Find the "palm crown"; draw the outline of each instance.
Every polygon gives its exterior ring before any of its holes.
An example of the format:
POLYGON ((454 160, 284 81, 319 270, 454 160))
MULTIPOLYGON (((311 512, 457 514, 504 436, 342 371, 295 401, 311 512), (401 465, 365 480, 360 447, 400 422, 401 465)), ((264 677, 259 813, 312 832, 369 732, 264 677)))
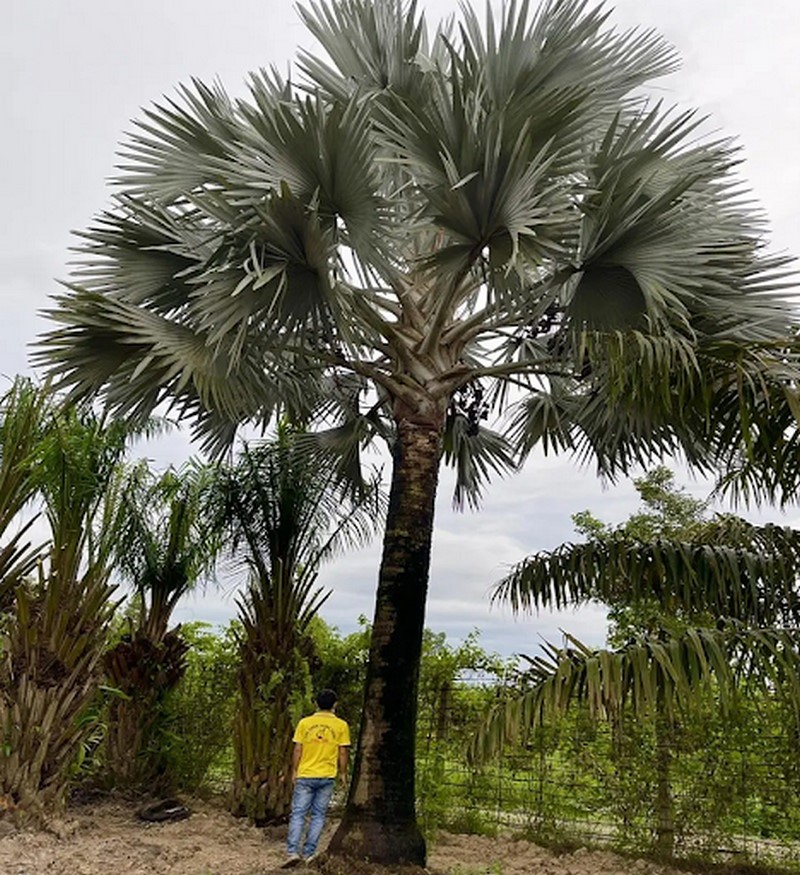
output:
MULTIPOLYGON (((785 373, 786 308, 777 293, 785 260, 765 255, 761 228, 730 172, 738 156, 730 141, 697 144, 698 117, 666 112, 648 102, 639 87, 676 67, 674 52, 652 33, 614 34, 605 27, 608 14, 579 0, 548 3, 533 17, 526 2, 510 4, 497 22, 489 12, 485 32, 468 9, 458 30, 444 26, 430 39, 416 3, 347 1, 330 7, 314 4, 299 11, 331 63, 301 52, 299 85, 263 71, 251 78, 249 100, 232 100, 221 87, 197 83, 147 112, 124 147, 115 205, 84 234, 73 282, 50 315, 62 325, 47 336, 39 353, 77 393, 101 391, 116 411, 142 416, 169 396, 214 445, 229 441, 239 421, 268 422, 279 408, 296 417, 331 414, 354 441, 374 432, 380 412, 400 407, 428 421, 464 422, 452 395, 482 379, 486 404, 503 399, 511 381, 526 393, 507 432, 524 452, 537 442, 592 454, 609 470, 642 453, 681 446, 696 464, 733 459, 725 424, 738 415, 743 392, 770 408, 768 386, 746 379, 767 370, 785 373), (357 401, 365 380, 378 391, 361 410, 357 401)), ((487 432, 451 429, 452 458, 462 461, 467 447, 484 462, 460 465, 471 484, 510 461, 506 446, 487 432)))

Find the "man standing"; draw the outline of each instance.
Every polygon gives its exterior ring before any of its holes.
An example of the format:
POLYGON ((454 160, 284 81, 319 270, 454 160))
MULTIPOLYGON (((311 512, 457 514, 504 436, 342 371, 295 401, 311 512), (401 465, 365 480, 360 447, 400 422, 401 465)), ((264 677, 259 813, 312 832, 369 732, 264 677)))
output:
POLYGON ((321 690, 316 699, 318 709, 313 715, 300 719, 293 737, 292 777, 294 788, 287 843, 288 858, 283 868, 288 868, 311 859, 315 854, 337 775, 343 788, 346 784, 350 739, 349 725, 334 715, 337 694, 331 690, 321 690), (301 856, 301 839, 304 822, 308 811, 312 812, 301 856))

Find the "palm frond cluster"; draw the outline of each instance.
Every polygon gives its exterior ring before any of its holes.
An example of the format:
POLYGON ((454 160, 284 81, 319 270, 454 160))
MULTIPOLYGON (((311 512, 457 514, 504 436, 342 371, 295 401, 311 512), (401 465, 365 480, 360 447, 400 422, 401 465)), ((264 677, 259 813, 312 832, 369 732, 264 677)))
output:
POLYGON ((671 475, 664 468, 635 483, 656 513, 634 515, 627 523, 612 529, 579 515, 582 528, 594 534, 584 543, 567 543, 552 551, 536 553, 520 562, 495 588, 494 599, 509 603, 516 612, 576 606, 596 601, 610 606, 615 627, 610 648, 593 648, 566 633, 563 646, 545 645, 542 654, 527 658, 519 693, 497 707, 471 751, 478 758, 489 756, 508 738, 527 732, 564 712, 573 702, 585 702, 594 719, 616 719, 628 708, 636 715, 649 713, 671 721, 701 688, 713 688, 723 709, 729 708, 744 683, 753 679, 787 701, 800 719, 800 598, 797 575, 800 535, 796 529, 770 524, 759 527, 731 514, 703 519, 704 504, 685 497, 671 488, 671 475))
POLYGON ((251 75, 248 98, 232 99, 221 85, 195 81, 146 111, 122 148, 114 205, 83 233, 73 277, 49 314, 58 325, 43 338, 38 355, 74 394, 101 394, 115 412, 140 418, 167 399, 193 421, 210 446, 227 445, 241 421, 264 426, 280 412, 300 421, 327 420, 349 453, 377 433, 390 437, 400 411, 448 426, 448 454, 460 474, 458 500, 474 500, 490 475, 513 468, 534 446, 576 452, 610 475, 662 453, 682 451, 697 468, 738 470, 743 488, 753 495, 790 493, 796 354, 784 292, 788 258, 767 253, 764 221, 735 174, 740 152, 732 140, 703 138, 704 120, 694 113, 673 111, 647 96, 646 86, 677 68, 676 52, 652 31, 614 31, 608 11, 585 0, 548 0, 536 11, 524 0, 480 19, 465 7, 460 21, 430 30, 416 0, 346 0, 300 7, 300 16, 325 55, 300 52, 296 79, 266 69, 251 75), (502 437, 473 424, 452 401, 457 392, 480 386, 491 411, 521 395, 502 437))

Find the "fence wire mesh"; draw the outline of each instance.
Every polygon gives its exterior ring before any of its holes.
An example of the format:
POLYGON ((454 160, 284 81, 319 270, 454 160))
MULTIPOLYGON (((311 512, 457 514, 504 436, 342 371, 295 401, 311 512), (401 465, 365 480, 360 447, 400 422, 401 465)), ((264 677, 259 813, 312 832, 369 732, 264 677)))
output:
POLYGON ((537 729, 522 740, 505 745, 495 759, 479 767, 467 764, 465 749, 470 734, 477 730, 475 719, 485 704, 511 693, 497 678, 468 674, 437 694, 430 691, 421 699, 418 756, 419 807, 426 825, 489 833, 504 828, 536 841, 565 845, 578 844, 605 845, 623 850, 711 860, 771 864, 800 871, 800 754, 793 720, 775 699, 744 697, 734 713, 723 714, 712 698, 668 723, 622 715, 615 723, 593 721, 579 708, 550 726, 537 729))

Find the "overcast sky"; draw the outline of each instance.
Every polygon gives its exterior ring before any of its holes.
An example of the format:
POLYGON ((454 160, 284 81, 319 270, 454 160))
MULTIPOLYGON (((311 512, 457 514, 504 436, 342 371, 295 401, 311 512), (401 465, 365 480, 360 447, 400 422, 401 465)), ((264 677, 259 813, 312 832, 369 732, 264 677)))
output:
MULTIPOLYGON (((217 76, 231 93, 243 93, 247 72, 273 63, 285 71, 298 45, 314 49, 291 4, 282 0, 138 0, 134 3, 112 0, 5 0, 0 31, 0 71, 3 133, 0 137, 0 194, 4 204, 0 244, 0 380, 29 370, 27 345, 46 326, 38 313, 68 273, 70 231, 88 226, 93 215, 108 205, 115 149, 141 108, 194 76, 207 81, 217 76)), ((740 139, 746 161, 742 171, 771 220, 775 249, 800 254, 800 163, 797 158, 800 127, 799 5, 789 0, 618 0, 612 20, 621 28, 637 26, 659 30, 677 47, 685 63, 681 72, 658 84, 665 103, 698 108, 712 117, 714 129, 740 139)), ((556 641, 561 627, 594 644, 603 642, 604 614, 600 608, 514 620, 507 612, 489 609, 487 591, 509 566, 534 550, 551 548, 572 536, 570 514, 588 507, 609 522, 621 521, 637 507, 631 484, 603 489, 592 470, 581 469, 569 460, 533 460, 518 477, 493 484, 481 513, 455 514, 450 507, 452 479, 445 473, 438 506, 427 625, 456 641, 478 626, 486 648, 504 653, 532 651, 540 637, 556 641)), ((371 616, 379 553, 377 545, 327 566, 320 579, 334 591, 322 614, 344 631, 353 630, 358 614, 371 616)), ((180 619, 226 620, 234 611, 231 587, 223 582, 219 589, 189 599, 179 610, 180 619)), ((159 464, 182 461, 194 451, 185 436, 177 435, 145 450, 159 464)), ((420 0, 430 23, 458 10, 455 0, 420 0)), ((692 482, 680 475, 694 494, 705 495, 708 484, 692 482)), ((799 515, 791 509, 785 519, 790 522, 799 515)))

